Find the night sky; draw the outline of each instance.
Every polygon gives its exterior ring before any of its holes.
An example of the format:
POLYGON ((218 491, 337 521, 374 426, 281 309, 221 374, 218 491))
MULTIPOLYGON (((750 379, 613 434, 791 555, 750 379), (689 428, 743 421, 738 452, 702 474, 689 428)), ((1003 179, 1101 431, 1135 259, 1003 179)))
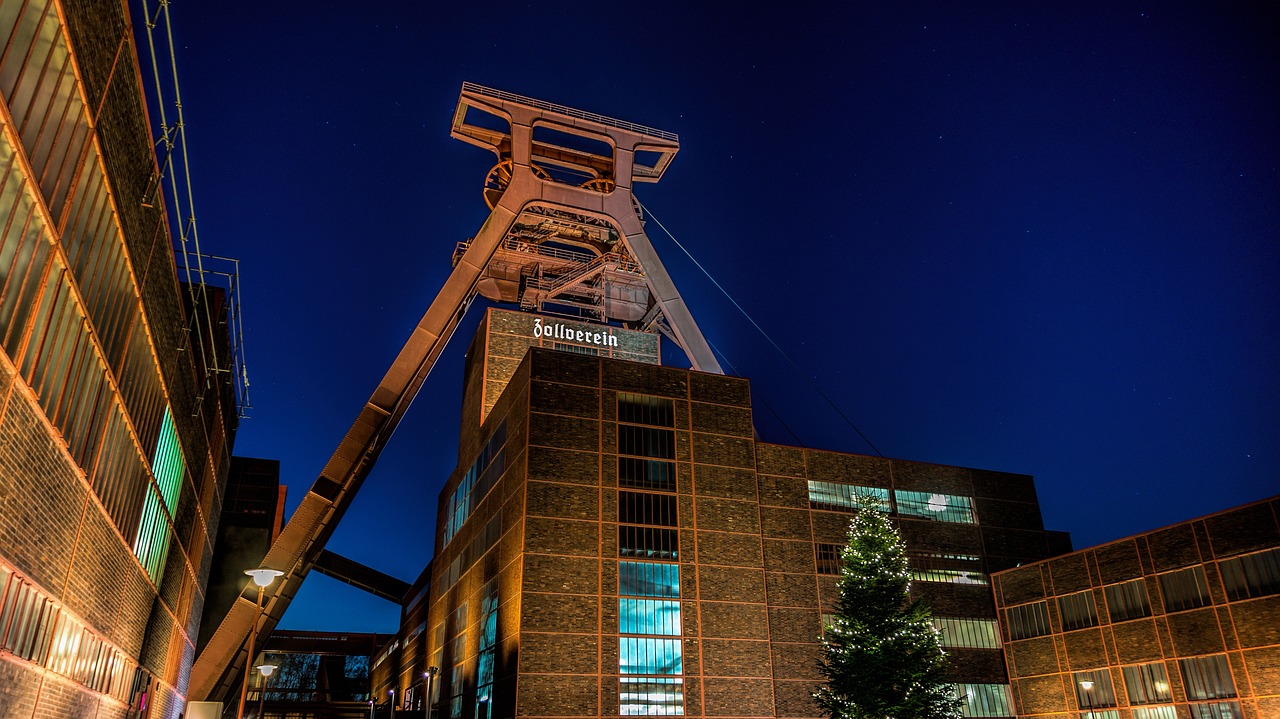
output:
MULTIPOLYGON (((839 414, 847 415, 887 457, 1034 474, 1046 523, 1085 547, 1276 494, 1280 444, 1280 172, 1279 23, 1272 3, 854 3, 819 11, 808 5, 600 3, 174 3, 172 9, 202 250, 240 259, 252 406, 234 446, 238 455, 279 458, 294 509, 447 276, 454 244, 475 234, 487 215, 480 188, 494 156, 449 137, 449 123, 464 80, 677 132, 682 149, 661 184, 639 186, 638 197, 803 371, 798 373, 651 220, 648 233, 710 342, 752 383, 758 430, 767 441, 874 454, 839 414)), ((481 314, 476 306, 445 353, 328 548, 410 582, 430 558, 437 493, 455 464, 462 355, 481 314)), ((281 627, 394 632, 399 608, 313 572, 281 627)))

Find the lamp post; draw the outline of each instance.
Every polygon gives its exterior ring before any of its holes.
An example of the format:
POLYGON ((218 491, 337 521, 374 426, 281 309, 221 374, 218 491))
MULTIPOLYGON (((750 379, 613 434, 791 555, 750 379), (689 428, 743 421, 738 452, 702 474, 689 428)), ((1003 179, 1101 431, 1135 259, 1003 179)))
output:
POLYGON ((245 574, 252 577, 254 583, 258 588, 255 618, 249 638, 248 651, 245 662, 245 669, 237 714, 237 719, 243 719, 243 713, 248 684, 250 677, 250 670, 254 655, 254 645, 263 603, 263 595, 265 588, 271 584, 275 578, 282 575, 282 571, 264 568, 245 570, 245 574))
POLYGON ((1091 691, 1094 685, 1094 682, 1090 680, 1081 680, 1079 684, 1084 693, 1088 710, 1088 716, 1092 719, 1093 709, 1093 705, 1091 691))
POLYGON ((389 714, 392 719, 394 719, 395 705, 395 689, 393 688, 389 690, 390 697, 389 710, 389 714))
POLYGON ((426 693, 425 697, 426 707, 426 712, 425 719, 431 719, 432 707, 431 701, 432 697, 432 686, 434 677, 440 672, 439 668, 435 666, 429 666, 424 674, 426 681, 426 693))
POLYGON ((369 719, 374 719, 374 700, 370 699, 368 703, 370 708, 369 719))
POLYGON ((258 719, 262 719, 264 714, 265 692, 270 677, 279 666, 271 664, 263 664, 256 667, 262 677, 260 689, 260 701, 259 706, 258 719))

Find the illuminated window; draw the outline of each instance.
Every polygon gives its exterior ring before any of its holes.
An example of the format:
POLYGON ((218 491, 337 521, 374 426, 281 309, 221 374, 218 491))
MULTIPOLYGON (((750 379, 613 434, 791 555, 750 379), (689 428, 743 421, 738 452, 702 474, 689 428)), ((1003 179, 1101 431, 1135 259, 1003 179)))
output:
POLYGON ((497 481, 505 470, 505 451, 506 427, 504 419, 498 426, 451 495, 446 509, 445 520, 444 540, 446 544, 452 539, 475 508, 497 481))
POLYGON ((1164 662, 1153 663, 1124 667, 1123 673, 1130 704, 1135 705, 1160 703, 1172 701, 1169 682, 1164 662))
POLYGON ((1006 609, 1006 617, 1011 640, 1018 640, 1050 634, 1047 607, 1044 600, 1006 609))
POLYGON ((498 581, 495 577, 485 585, 482 591, 483 595, 479 628, 480 638, 477 675, 477 699, 475 719, 490 719, 492 708, 492 701, 496 647, 496 638, 498 603, 498 581))
POLYGON ((904 517, 921 518, 945 522, 972 524, 976 523, 973 511, 972 500, 968 497, 933 493, 895 490, 894 494, 897 507, 898 515, 904 517))
POLYGON ((961 715, 965 717, 1014 717, 1008 684, 955 684, 956 695, 964 702, 961 706, 961 715))
POLYGON ((1196 565, 1185 569, 1158 575, 1159 582, 1164 601, 1165 612, 1173 612, 1209 605, 1211 601, 1205 574, 1202 566, 1196 565))
POLYGON ((998 628, 994 619, 983 619, 932 617, 932 622, 940 633, 940 643, 942 647, 959 648, 973 648, 996 649, 1000 647, 998 628))
POLYGON ((1068 631, 1096 626, 1098 623, 1094 598, 1091 590, 1082 591, 1058 597, 1057 600, 1063 631, 1068 631))
POLYGON ((679 576, 679 566, 674 564, 651 562, 619 561, 619 595, 630 596, 676 598, 680 597, 679 576))
POLYGON ((166 406, 152 463, 152 471, 157 483, 158 493, 153 490, 146 493, 142 516, 134 544, 133 551, 153 581, 159 583, 169 546, 170 536, 169 517, 176 513, 178 500, 185 471, 185 463, 170 408, 166 406))
POLYGON ((810 507, 814 509, 838 511, 850 511, 865 507, 871 507, 886 513, 890 512, 889 493, 887 489, 881 488, 808 480, 808 488, 810 507))
POLYGON ((644 677, 622 676, 619 680, 619 714, 625 716, 683 716, 683 677, 644 677))
POLYGON ((1152 615, 1145 582, 1142 578, 1123 583, 1107 586, 1105 592, 1109 612, 1112 622, 1118 622, 1152 615))
POLYGON ((1228 596, 1232 601, 1280 593, 1280 548, 1221 561, 1219 567, 1228 596))
POLYGON ((652 562, 620 561, 619 567, 619 634, 619 683, 619 710, 621 715, 683 715, 682 647, 679 639, 668 639, 663 637, 679 637, 682 631, 679 601, 679 567, 675 564, 652 562))
POLYGON ((1176 708, 1170 704, 1165 706, 1143 707, 1134 707, 1132 710, 1133 719, 1177 719, 1177 715, 1176 708))
POLYGON ((980 557, 973 555, 942 553, 908 552, 908 563, 911 581, 958 584, 987 585, 989 581, 987 575, 983 571, 980 557))

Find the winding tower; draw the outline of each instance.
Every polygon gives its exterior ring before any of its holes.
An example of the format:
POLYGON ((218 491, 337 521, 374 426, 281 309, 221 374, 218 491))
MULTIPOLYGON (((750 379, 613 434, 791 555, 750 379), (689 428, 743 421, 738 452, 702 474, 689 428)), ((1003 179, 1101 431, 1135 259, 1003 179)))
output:
MULTIPOLYGON (((459 244, 453 254, 453 271, 266 556, 264 565, 285 572, 267 591, 257 640, 260 644, 280 620, 308 574, 320 559, 328 540, 476 295, 531 311, 567 315, 580 320, 662 332, 684 351, 694 369, 721 374, 722 370, 644 230, 642 210, 632 192, 635 183, 659 181, 680 147, 676 134, 464 82, 452 123, 452 137, 493 152, 498 160, 485 179, 483 194, 491 212, 474 238, 459 244)), ((251 635, 258 617, 256 588, 248 582, 192 667, 189 698, 223 701, 233 698, 247 662, 251 635)))

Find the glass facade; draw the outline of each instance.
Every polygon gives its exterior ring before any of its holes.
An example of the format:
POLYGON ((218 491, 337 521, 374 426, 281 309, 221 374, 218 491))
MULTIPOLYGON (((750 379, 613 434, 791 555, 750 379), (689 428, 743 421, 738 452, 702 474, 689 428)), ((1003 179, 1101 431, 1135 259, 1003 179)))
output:
MULTIPOLYGON (((676 559, 678 555, 678 530, 663 528, 678 526, 674 482, 649 484, 650 488, 668 490, 662 493, 618 491, 619 553, 621 558, 618 563, 619 713, 626 716, 667 716, 684 714, 682 632, 679 564, 657 561, 634 561, 628 558, 676 559)), ((674 430, 663 428, 674 426, 674 403, 668 399, 625 393, 618 393, 618 420, 659 426, 618 425, 618 453, 661 459, 674 459, 674 430)))
POLYGON ((899 516, 953 523, 976 524, 972 500, 968 497, 936 493, 895 490, 894 495, 899 516))

